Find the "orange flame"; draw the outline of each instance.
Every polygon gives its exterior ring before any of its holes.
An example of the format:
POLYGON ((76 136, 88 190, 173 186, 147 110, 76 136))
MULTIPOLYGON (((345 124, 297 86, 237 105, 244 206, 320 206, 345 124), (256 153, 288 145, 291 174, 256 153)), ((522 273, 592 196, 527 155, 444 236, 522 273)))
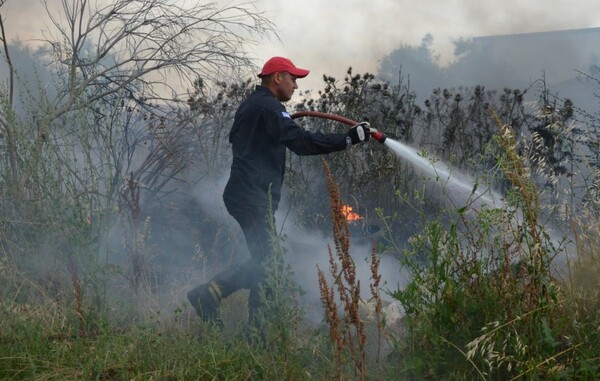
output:
POLYGON ((342 208, 342 214, 346 217, 347 221, 351 222, 354 221, 362 219, 362 218, 358 213, 354 212, 353 211, 353 207, 352 207, 348 205, 343 205, 342 208))

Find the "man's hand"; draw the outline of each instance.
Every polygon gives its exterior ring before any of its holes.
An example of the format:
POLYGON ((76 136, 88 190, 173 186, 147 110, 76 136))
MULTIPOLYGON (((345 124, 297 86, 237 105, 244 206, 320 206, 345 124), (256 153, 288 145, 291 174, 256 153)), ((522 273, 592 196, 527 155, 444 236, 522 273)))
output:
POLYGON ((347 139, 348 145, 352 145, 368 141, 370 137, 370 130, 369 126, 370 126, 368 122, 362 122, 357 124, 350 129, 347 134, 347 139))

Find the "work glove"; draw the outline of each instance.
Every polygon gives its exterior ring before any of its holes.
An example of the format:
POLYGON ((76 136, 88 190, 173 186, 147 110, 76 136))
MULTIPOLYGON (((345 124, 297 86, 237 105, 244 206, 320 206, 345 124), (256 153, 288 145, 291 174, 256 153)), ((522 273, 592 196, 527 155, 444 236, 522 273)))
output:
POLYGON ((370 130, 369 126, 370 126, 368 122, 361 122, 352 127, 348 132, 346 137, 347 145, 352 145, 368 141, 370 137, 370 130))

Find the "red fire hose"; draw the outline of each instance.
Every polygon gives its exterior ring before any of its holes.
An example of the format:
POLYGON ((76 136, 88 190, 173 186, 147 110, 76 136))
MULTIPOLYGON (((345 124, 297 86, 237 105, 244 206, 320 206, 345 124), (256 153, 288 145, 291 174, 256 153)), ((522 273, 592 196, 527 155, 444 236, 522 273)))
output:
MULTIPOLYGON (((316 117, 337 121, 351 126, 358 124, 358 122, 348 118, 335 114, 321 112, 315 111, 300 111, 291 115, 291 118, 294 119, 307 116, 316 117)), ((386 136, 382 133, 371 127, 371 136, 382 144, 386 140, 386 136)))
POLYGON ((313 117, 317 117, 337 121, 352 126, 356 125, 358 122, 348 118, 338 115, 334 114, 315 111, 302 111, 292 114, 291 117, 293 119, 309 116, 313 117))

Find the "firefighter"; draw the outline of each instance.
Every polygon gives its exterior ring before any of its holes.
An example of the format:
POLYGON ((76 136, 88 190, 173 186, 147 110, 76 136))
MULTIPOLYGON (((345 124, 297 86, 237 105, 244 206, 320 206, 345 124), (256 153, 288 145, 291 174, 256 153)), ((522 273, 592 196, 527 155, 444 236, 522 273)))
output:
POLYGON ((268 218, 278 207, 284 175, 287 148, 298 155, 313 155, 326 154, 346 149, 355 144, 368 141, 369 137, 368 123, 364 122, 354 126, 345 133, 324 134, 305 130, 294 122, 281 102, 288 102, 297 88, 297 79, 306 77, 310 71, 295 66, 289 59, 282 57, 272 57, 264 65, 258 76, 262 81, 237 109, 229 136, 233 157, 229 179, 223 194, 223 199, 228 212, 239 224, 243 232, 250 255, 250 259, 218 274, 207 283, 200 285, 188 292, 187 297, 199 316, 204 320, 222 324, 219 313, 220 301, 239 289, 249 289, 249 316, 252 321, 261 303, 259 292, 260 286, 265 276, 263 262, 272 252, 268 218))

